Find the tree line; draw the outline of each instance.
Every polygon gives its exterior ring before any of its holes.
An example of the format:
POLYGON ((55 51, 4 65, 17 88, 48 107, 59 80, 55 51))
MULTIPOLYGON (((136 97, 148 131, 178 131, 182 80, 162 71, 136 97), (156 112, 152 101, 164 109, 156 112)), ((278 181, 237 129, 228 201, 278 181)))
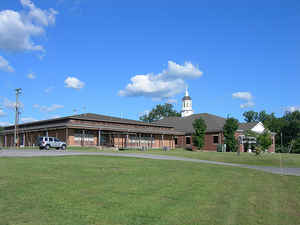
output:
POLYGON ((272 132, 276 132, 275 141, 277 151, 282 152, 289 152, 300 153, 300 111, 289 112, 285 112, 282 117, 276 117, 274 113, 269 114, 264 110, 260 112, 250 111, 243 112, 245 122, 262 122, 265 127, 272 132))

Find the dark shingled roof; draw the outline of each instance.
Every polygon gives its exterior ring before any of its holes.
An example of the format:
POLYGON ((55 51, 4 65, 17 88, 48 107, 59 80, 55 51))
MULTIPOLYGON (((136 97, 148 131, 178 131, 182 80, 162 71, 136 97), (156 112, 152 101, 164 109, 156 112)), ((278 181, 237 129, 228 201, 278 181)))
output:
MULTIPOLYGON (((99 114, 88 113, 84 113, 84 114, 75 115, 63 117, 55 118, 53 119, 43 120, 31 122, 19 124, 20 128, 21 126, 30 125, 43 124, 45 123, 70 119, 86 120, 95 121, 101 121, 108 122, 125 124, 138 125, 143 125, 157 127, 166 127, 171 128, 171 126, 167 125, 151 124, 145 122, 134 120, 127 119, 109 116, 107 116, 99 114)), ((4 128, 14 127, 14 125, 9 125, 11 126, 7 126, 4 128)))
MULTIPOLYGON (((226 119, 212 114, 204 113, 200 113, 202 114, 194 114, 190 116, 184 117, 168 117, 161 120, 155 122, 155 124, 165 125, 169 125, 174 127, 176 131, 179 131, 184 132, 187 134, 192 134, 194 131, 193 127, 193 123, 195 119, 202 118, 205 122, 207 126, 206 132, 219 132, 223 131, 223 127, 226 121, 226 119)), ((259 122, 252 122, 250 123, 240 123, 239 126, 238 130, 245 131, 252 129, 259 122)))
POLYGON ((194 120, 200 118, 202 118, 205 122, 207 126, 206 132, 217 132, 222 131, 223 127, 225 123, 226 119, 218 116, 206 113, 202 113, 200 114, 194 114, 190 116, 184 117, 171 117, 165 118, 156 122, 155 123, 155 124, 159 124, 161 125, 166 124, 174 127, 176 131, 182 131, 186 133, 186 134, 190 134, 194 132, 193 125, 194 120))
POLYGON ((245 131, 251 130, 252 128, 256 126, 259 122, 251 122, 249 123, 240 123, 238 129, 238 130, 245 131))

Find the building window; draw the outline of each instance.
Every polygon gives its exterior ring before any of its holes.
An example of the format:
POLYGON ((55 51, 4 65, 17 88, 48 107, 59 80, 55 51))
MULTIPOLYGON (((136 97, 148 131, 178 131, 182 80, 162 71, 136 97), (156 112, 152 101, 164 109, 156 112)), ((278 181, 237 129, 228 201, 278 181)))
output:
POLYGON ((219 142, 219 136, 213 136, 213 144, 218 144, 219 142))
POLYGON ((186 137, 186 144, 191 144, 191 137, 186 137))
POLYGON ((178 139, 176 138, 178 137, 174 138, 175 144, 176 146, 178 143, 178 139))

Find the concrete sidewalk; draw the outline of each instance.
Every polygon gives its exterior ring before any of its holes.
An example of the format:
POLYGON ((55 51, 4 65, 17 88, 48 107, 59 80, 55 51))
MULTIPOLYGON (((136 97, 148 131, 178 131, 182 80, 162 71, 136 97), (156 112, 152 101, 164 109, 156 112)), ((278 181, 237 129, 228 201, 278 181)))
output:
POLYGON ((198 163, 204 163, 218 165, 237 167, 244 168, 254 169, 275 174, 288 175, 300 176, 300 168, 284 168, 261 166, 254 166, 250 165, 229 163, 212 161, 196 159, 180 157, 163 155, 146 154, 124 153, 120 153, 98 152, 86 152, 68 151, 64 151, 56 150, 58 151, 51 150, 47 151, 31 150, 0 150, 0 157, 29 157, 62 156, 90 155, 106 156, 123 157, 140 158, 162 160, 167 160, 184 161, 198 163))

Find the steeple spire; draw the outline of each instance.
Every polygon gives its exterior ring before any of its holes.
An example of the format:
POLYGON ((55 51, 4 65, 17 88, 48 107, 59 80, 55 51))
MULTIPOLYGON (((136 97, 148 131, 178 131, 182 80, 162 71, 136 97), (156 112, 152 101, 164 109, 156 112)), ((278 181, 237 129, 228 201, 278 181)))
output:
POLYGON ((185 96, 189 96, 188 89, 187 85, 186 87, 185 96))
POLYGON ((190 96, 189 97, 188 88, 186 85, 185 95, 182 99, 182 105, 181 116, 184 117, 189 116, 193 114, 192 105, 192 100, 190 96))

